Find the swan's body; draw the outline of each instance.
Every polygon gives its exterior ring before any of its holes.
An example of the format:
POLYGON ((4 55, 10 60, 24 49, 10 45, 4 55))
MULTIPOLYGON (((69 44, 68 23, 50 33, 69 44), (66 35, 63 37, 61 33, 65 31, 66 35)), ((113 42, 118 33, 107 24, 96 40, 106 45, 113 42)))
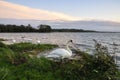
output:
POLYGON ((37 43, 40 43, 40 40, 38 40, 37 43))
POLYGON ((57 49, 51 52, 47 57, 62 58, 62 59, 65 58, 70 58, 72 55, 72 53, 65 49, 64 49, 60 48, 62 49, 57 49))
POLYGON ((14 43, 16 43, 16 40, 14 39, 11 41, 14 43))
POLYGON ((40 40, 36 39, 38 44, 41 42, 40 40))
POLYGON ((68 44, 69 43, 73 41, 71 40, 70 42, 69 40, 66 46, 66 49, 59 48, 59 49, 54 50, 49 54, 46 56, 49 58, 59 58, 63 59, 66 58, 70 58, 72 55, 72 51, 69 49, 68 44))

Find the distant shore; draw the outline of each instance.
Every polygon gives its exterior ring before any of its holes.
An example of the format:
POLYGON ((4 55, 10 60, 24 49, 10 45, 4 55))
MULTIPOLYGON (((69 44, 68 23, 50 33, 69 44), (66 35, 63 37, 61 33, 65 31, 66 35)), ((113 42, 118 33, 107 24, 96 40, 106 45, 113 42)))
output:
POLYGON ((0 24, 0 33, 42 33, 57 32, 87 32, 102 33, 120 33, 120 32, 108 31, 103 31, 89 30, 80 29, 72 28, 61 28, 57 29, 53 28, 49 25, 43 24, 38 25, 36 28, 32 26, 29 24, 27 26, 23 25, 7 24, 6 25, 4 24, 0 24))
POLYGON ((45 25, 42 24, 38 26, 37 27, 37 28, 32 27, 29 23, 27 26, 23 25, 15 25, 7 24, 9 25, 0 24, 0 33, 10 32, 14 33, 15 32, 38 32, 42 33, 51 32, 96 32, 98 31, 90 30, 76 29, 52 29, 51 26, 44 24, 45 25))

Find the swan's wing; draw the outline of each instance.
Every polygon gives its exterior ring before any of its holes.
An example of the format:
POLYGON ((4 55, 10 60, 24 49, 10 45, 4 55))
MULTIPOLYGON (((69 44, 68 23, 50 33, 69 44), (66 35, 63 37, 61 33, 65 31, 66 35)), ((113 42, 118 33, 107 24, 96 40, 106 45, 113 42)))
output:
POLYGON ((70 55, 69 51, 68 51, 65 49, 58 49, 54 50, 48 55, 53 56, 65 58, 66 57, 70 57, 70 55))
POLYGON ((50 54, 45 57, 50 58, 60 58, 62 56, 56 55, 52 54, 54 55, 52 55, 50 54))
POLYGON ((50 54, 61 55, 69 53, 66 49, 58 49, 54 50, 51 52, 50 53, 50 54))

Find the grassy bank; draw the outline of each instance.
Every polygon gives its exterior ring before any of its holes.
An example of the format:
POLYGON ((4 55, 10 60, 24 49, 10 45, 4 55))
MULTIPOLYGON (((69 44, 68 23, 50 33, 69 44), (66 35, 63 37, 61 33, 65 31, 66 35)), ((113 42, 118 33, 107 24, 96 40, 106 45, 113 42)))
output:
POLYGON ((7 41, 7 39, 0 38, 0 41, 7 41))
POLYGON ((46 44, 38 44, 24 43, 20 43, 16 44, 6 45, 0 42, 0 80, 119 80, 120 74, 117 68, 113 58, 109 55, 108 54, 107 50, 100 45, 97 45, 95 52, 93 55, 90 55, 84 52, 77 52, 76 54, 80 55, 81 57, 80 59, 76 60, 68 60, 65 62, 56 62, 43 58, 29 57, 29 54, 34 55, 35 55, 39 52, 52 49, 58 46, 54 45, 46 44))

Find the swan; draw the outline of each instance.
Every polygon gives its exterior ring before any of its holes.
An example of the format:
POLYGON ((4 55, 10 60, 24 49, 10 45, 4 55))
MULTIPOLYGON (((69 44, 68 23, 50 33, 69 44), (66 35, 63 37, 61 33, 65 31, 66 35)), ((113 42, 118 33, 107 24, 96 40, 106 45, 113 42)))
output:
POLYGON ((14 39, 11 40, 13 41, 11 42, 16 43, 16 40, 14 39))
POLYGON ((38 40, 37 43, 40 43, 40 40, 38 40))
POLYGON ((59 48, 55 50, 54 50, 47 55, 46 57, 49 58, 59 58, 63 59, 66 58, 70 58, 72 56, 72 52, 69 47, 69 43, 73 43, 73 41, 71 40, 69 40, 66 45, 66 49, 60 48, 59 48))
POLYGON ((39 39, 36 39, 38 44, 41 42, 39 39))

